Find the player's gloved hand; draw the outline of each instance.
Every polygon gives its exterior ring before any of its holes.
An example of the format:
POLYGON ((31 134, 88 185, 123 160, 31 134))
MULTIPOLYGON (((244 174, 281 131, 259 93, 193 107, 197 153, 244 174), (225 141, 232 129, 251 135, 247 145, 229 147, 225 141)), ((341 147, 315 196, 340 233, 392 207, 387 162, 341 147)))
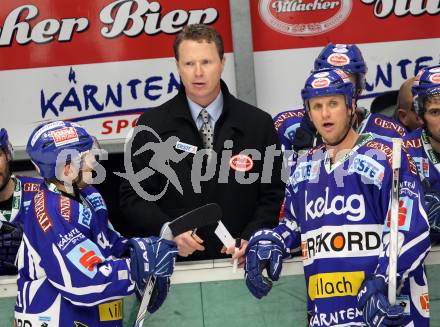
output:
POLYGON ((168 294, 170 286, 170 278, 168 277, 157 277, 156 280, 150 300, 150 301, 147 308, 148 312, 152 314, 153 313, 159 309, 162 304, 163 304, 168 294))
POLYGON ((431 231, 440 232, 440 192, 436 191, 425 192, 425 199, 426 211, 428 216, 428 220, 430 225, 431 231))
POLYGON ((23 232, 22 227, 16 224, 10 223, 2 220, 2 224, 0 230, 0 275, 8 275, 17 274, 17 269, 15 266, 15 261, 17 254, 19 248, 21 243, 23 232))
POLYGON ((268 294, 272 286, 272 281, 277 281, 281 272, 283 256, 285 252, 285 247, 282 237, 272 230, 262 230, 255 233, 250 239, 246 251, 245 268, 245 274, 246 284, 249 290, 256 298, 260 299, 268 294), (269 278, 264 277, 261 272, 266 268, 269 278))
POLYGON ((358 293, 358 309, 362 310, 364 319, 368 327, 379 327, 398 326, 402 323, 404 316, 404 308, 399 305, 391 305, 385 295, 386 285, 383 278, 374 276, 365 280, 361 286, 358 293))
POLYGON ((132 277, 135 282, 137 287, 142 291, 145 287, 145 283, 152 274, 162 277, 169 277, 173 272, 175 261, 178 251, 175 243, 172 241, 162 239, 152 236, 154 237, 142 238, 133 238, 128 241, 129 249, 130 247, 131 271, 132 277))

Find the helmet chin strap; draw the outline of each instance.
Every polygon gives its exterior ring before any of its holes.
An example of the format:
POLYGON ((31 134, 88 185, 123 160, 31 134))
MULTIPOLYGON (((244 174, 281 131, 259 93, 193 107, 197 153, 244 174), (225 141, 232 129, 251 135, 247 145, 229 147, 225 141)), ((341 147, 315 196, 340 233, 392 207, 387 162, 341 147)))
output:
POLYGON ((353 108, 351 108, 352 114, 351 112, 350 118, 348 122, 346 131, 342 138, 341 137, 338 141, 331 143, 326 142, 323 138, 323 140, 326 145, 333 146, 333 147, 338 145, 344 141, 347 136, 349 132, 352 127, 352 121, 355 113, 355 109, 353 108))

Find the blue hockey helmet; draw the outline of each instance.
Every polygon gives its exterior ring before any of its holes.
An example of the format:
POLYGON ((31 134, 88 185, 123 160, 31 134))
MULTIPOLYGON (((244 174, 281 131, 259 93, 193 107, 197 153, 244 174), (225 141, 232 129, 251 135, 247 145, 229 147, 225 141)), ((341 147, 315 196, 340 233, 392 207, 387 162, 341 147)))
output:
POLYGON ((360 50, 358 46, 354 44, 335 44, 329 43, 319 54, 314 63, 314 71, 331 68, 336 69, 340 69, 347 73, 356 75, 357 79, 357 83, 356 88, 361 90, 365 89, 366 82, 365 75, 367 72, 367 66, 360 50))
POLYGON ((59 121, 48 123, 44 123, 35 128, 30 137, 27 144, 26 150, 32 161, 37 167, 41 176, 44 178, 50 179, 57 176, 57 162, 66 163, 66 160, 60 160, 59 155, 65 151, 69 152, 69 162, 75 161, 80 162, 82 154, 92 148, 94 141, 93 137, 89 135, 85 129, 78 124, 69 122, 59 121))
POLYGON ((11 144, 9 140, 7 130, 3 128, 0 128, 0 149, 2 149, 5 153, 9 153, 11 156, 12 158, 13 154, 13 149, 11 144))
POLYGON ((354 96, 354 86, 345 72, 338 69, 326 69, 312 73, 307 79, 304 87, 301 92, 301 94, 306 110, 309 110, 309 105, 308 103, 311 98, 339 94, 344 96, 348 108, 352 109, 352 104, 354 96))
POLYGON ((412 93, 414 98, 414 104, 415 110, 417 114, 422 116, 425 111, 425 99, 436 96, 440 96, 440 65, 435 66, 427 67, 419 71, 413 83, 412 89, 412 93))

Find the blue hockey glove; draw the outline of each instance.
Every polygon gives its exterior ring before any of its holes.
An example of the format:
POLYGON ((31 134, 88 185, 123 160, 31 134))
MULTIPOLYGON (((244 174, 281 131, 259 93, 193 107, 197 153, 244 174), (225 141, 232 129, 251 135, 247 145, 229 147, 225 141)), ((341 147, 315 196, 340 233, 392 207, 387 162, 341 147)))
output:
POLYGON ((2 225, 0 229, 0 275, 8 275, 17 274, 17 269, 15 266, 15 259, 17 255, 18 250, 21 243, 23 232, 21 226, 11 223, 2 220, 2 225))
POLYGON ((145 283, 152 274, 162 277, 169 277, 173 272, 176 257, 178 252, 176 244, 172 241, 161 239, 157 237, 149 237, 147 238, 133 238, 128 241, 128 244, 130 248, 131 270, 132 278, 135 282, 137 287, 142 291, 145 287, 145 283))
POLYGON ((363 311, 364 320, 369 327, 379 327, 398 326, 402 323, 404 315, 404 308, 399 305, 391 305, 385 295, 386 285, 384 279, 379 277, 370 277, 364 281, 359 290, 358 295, 358 309, 363 311))
POLYGON ((440 232, 440 192, 433 191, 435 192, 426 192, 425 195, 426 212, 427 212, 429 224, 430 224, 431 231, 440 232))
POLYGON ((252 236, 246 249, 245 270, 245 274, 246 284, 249 290, 256 298, 260 299, 268 294, 272 286, 272 281, 278 281, 282 266, 282 261, 285 250, 285 246, 281 236, 271 230, 263 230, 257 232, 252 236), (262 271, 266 268, 269 278, 263 276, 262 271))
POLYGON ((168 294, 170 286, 170 278, 168 277, 157 277, 156 280, 147 310, 151 314, 158 310, 160 307, 164 302, 168 294))

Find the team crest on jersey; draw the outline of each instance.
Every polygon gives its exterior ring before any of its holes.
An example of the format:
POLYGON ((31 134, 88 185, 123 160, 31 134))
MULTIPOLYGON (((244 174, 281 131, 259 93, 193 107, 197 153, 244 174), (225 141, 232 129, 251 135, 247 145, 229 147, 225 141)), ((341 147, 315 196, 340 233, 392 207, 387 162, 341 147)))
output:
POLYGON ((87 239, 74 247, 71 251, 66 254, 67 258, 71 261, 73 265, 79 269, 82 273, 90 278, 94 278, 97 272, 97 265, 101 263, 105 260, 96 244, 87 239))
POLYGON ((383 182, 384 174, 385 167, 380 164, 375 160, 368 156, 360 154, 357 154, 353 160, 349 168, 349 172, 356 172, 362 176, 362 181, 366 184, 370 184, 372 183, 376 185, 380 188, 383 182))
MULTIPOLYGON (((399 230, 403 230, 408 231, 410 227, 413 208, 413 200, 406 196, 402 196, 399 200, 398 221, 399 230)), ((389 232, 390 228, 391 210, 388 210, 386 224, 384 230, 389 232)))

